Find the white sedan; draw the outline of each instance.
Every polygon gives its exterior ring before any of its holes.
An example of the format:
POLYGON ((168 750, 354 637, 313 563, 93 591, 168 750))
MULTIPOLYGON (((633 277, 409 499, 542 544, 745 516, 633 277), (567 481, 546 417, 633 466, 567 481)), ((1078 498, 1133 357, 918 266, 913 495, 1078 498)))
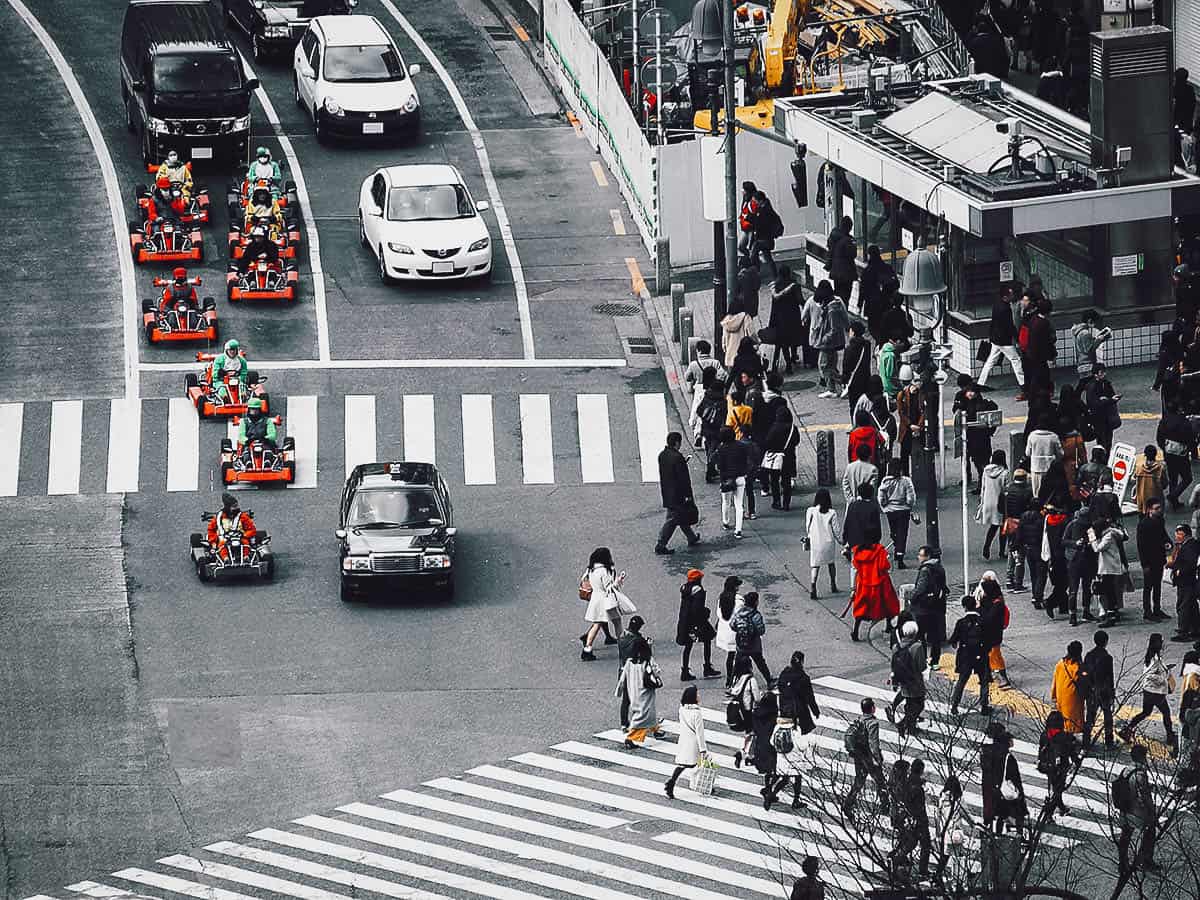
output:
POLYGON ((492 268, 492 250, 487 225, 479 213, 489 207, 485 201, 475 202, 455 166, 439 165, 398 165, 378 169, 362 182, 359 201, 360 241, 377 257, 380 280, 386 284, 398 279, 415 280, 451 279, 489 276, 492 268))

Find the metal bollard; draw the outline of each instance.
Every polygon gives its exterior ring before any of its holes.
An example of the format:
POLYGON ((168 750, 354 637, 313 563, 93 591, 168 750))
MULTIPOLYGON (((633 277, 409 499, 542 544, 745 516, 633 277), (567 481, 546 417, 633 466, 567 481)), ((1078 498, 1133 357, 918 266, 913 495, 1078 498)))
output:
POLYGON ((1009 458, 1010 470, 1014 471, 1018 468, 1020 460, 1026 455, 1026 437, 1024 431, 1012 430, 1009 437, 1009 458))
POLYGON ((835 443, 834 442, 834 432, 830 430, 824 430, 816 432, 816 459, 817 485, 825 487, 832 486, 837 483, 835 443))
POLYGON ((679 332, 679 316, 680 312, 685 306, 685 286, 681 283, 672 283, 670 287, 672 310, 672 340, 676 342, 680 341, 679 332))
POLYGON ((685 307, 679 311, 678 321, 679 325, 679 339, 681 351, 681 362, 686 367, 695 356, 694 342, 698 339, 693 337, 693 311, 685 307))
POLYGON ((655 290, 656 295, 661 296, 666 294, 670 289, 671 264, 670 257, 670 242, 668 237, 659 237, 656 242, 656 257, 655 290))

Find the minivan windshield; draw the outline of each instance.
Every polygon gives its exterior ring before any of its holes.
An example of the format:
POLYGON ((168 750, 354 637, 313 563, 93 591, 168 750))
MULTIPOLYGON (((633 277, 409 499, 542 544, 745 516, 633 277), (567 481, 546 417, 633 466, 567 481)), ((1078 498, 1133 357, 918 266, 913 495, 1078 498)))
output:
POLYGON ((405 71, 397 53, 391 46, 385 45, 332 46, 326 49, 324 65, 324 77, 327 82, 351 82, 362 83, 396 81, 405 79, 405 71))
POLYGON ((172 93, 195 92, 226 92, 238 90, 242 85, 237 58, 232 55, 213 53, 183 55, 165 54, 156 57, 153 64, 153 82, 158 91, 172 93))
POLYGON ((392 188, 389 192, 387 218, 393 221, 423 221, 468 218, 475 215, 473 206, 465 189, 459 184, 443 184, 392 188))

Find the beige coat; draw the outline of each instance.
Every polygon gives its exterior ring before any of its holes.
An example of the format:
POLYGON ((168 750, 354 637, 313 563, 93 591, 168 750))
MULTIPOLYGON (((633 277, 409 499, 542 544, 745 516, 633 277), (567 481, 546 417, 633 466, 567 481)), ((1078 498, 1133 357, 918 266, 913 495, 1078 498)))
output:
POLYGON ((1135 500, 1140 514, 1145 515, 1147 511, 1149 501, 1157 496, 1160 500, 1166 496, 1167 480, 1164 462, 1160 459, 1149 461, 1142 455, 1136 464, 1134 473, 1135 483, 1135 500))
POLYGON ((743 311, 723 317, 721 321, 723 336, 724 361, 727 368, 732 368, 739 347, 743 337, 754 337, 754 319, 743 311))

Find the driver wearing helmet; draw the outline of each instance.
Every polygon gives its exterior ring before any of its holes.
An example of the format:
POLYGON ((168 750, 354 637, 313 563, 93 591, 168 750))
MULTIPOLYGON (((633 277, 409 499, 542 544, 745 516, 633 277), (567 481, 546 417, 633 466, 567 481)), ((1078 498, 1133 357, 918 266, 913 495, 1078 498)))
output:
POLYGON ((151 225, 159 218, 175 220, 177 223, 186 208, 181 188, 173 184, 170 178, 164 175, 157 178, 155 186, 150 195, 146 209, 146 221, 147 231, 151 230, 151 225))
POLYGON ((156 179, 168 178, 171 183, 180 187, 185 200, 190 198, 194 186, 190 167, 181 160, 177 151, 171 150, 164 161, 157 170, 156 179))
POLYGON ((265 414, 261 398, 254 397, 249 401, 246 415, 241 418, 237 444, 238 450, 244 454, 244 460, 248 463, 250 459, 250 442, 259 441, 272 449, 276 448, 278 434, 274 419, 265 414))
POLYGON ((249 514, 242 512, 235 496, 225 491, 222 495, 222 510, 209 519, 207 539, 210 546, 222 548, 229 536, 240 533, 245 540, 252 541, 256 538, 257 531, 253 521, 249 514))
POLYGON ((244 391, 248 386, 248 375, 249 371, 248 362, 241 351, 239 342, 235 339, 231 339, 226 342, 223 352, 216 357, 212 364, 212 381, 218 397, 221 401, 228 401, 229 395, 225 382, 226 376, 232 376, 237 378, 244 391))
POLYGON ((238 272, 244 276, 255 262, 264 258, 269 262, 278 262, 280 257, 277 245, 272 241, 268 239, 266 229, 256 224, 249 233, 249 240, 238 263, 238 272))
POLYGON ((173 270, 173 281, 164 289, 162 301, 162 309, 167 309, 173 307, 178 308, 182 304, 189 304, 197 307, 197 296, 194 286, 189 283, 188 274, 186 268, 178 267, 173 270))
POLYGON ((260 180, 266 180, 270 184, 272 193, 277 196, 282 179, 282 174, 279 164, 273 160, 270 150, 264 146, 259 146, 256 151, 256 159, 250 163, 246 176, 246 181, 249 185, 253 185, 260 180))
POLYGON ((274 233, 272 239, 284 230, 284 219, 282 211, 277 201, 273 199, 271 191, 263 187, 257 187, 252 193, 250 201, 246 207, 245 220, 243 226, 243 232, 248 234, 260 219, 269 220, 270 227, 274 233))

